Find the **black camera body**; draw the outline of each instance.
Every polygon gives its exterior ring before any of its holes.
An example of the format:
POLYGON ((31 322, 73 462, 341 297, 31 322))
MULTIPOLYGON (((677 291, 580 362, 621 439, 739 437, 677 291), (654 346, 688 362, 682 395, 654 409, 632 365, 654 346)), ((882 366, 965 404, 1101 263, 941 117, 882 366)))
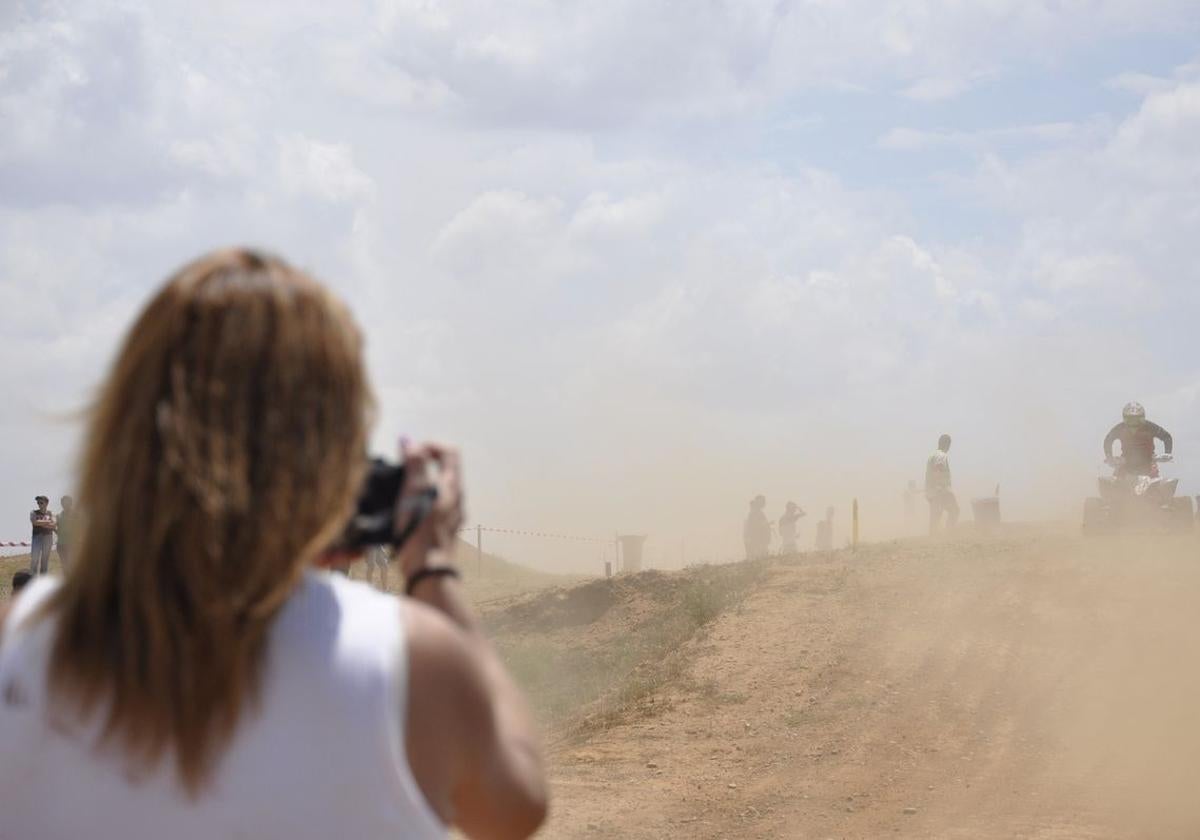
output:
POLYGON ((393 464, 379 458, 372 458, 353 515, 335 546, 338 551, 358 552, 374 546, 390 546, 396 550, 406 542, 432 508, 436 498, 436 490, 428 488, 412 497, 403 507, 402 513, 409 514, 403 530, 396 532, 398 503, 406 483, 406 469, 403 463, 393 464))

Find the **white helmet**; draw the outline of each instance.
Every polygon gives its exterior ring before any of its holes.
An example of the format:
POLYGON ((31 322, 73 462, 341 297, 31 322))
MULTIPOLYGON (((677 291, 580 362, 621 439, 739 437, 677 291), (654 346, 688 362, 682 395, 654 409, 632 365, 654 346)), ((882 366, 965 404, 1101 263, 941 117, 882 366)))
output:
POLYGON ((1128 421, 1140 422, 1145 420, 1145 408, 1139 403, 1135 401, 1129 403, 1124 406, 1122 413, 1123 420, 1128 421))

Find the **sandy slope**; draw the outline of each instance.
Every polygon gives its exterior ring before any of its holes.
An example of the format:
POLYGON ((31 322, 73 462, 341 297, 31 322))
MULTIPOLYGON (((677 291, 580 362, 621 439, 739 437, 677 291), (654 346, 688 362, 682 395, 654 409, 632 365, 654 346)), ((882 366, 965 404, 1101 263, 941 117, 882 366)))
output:
POLYGON ((725 614, 695 642, 688 674, 615 728, 552 749, 555 808, 547 837, 1200 837, 1200 712, 1199 647, 1200 548, 1190 541, 1087 544, 1072 536, 1044 532, 995 540, 892 544, 776 568, 739 610, 725 614))

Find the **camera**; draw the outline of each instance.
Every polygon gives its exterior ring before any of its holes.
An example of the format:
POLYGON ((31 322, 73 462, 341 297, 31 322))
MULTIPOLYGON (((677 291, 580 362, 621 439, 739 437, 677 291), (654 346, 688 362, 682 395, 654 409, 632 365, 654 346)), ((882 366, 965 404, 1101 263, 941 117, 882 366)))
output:
POLYGON ((373 546, 390 546, 396 550, 406 542, 432 508, 437 496, 435 488, 427 488, 406 501, 400 508, 401 514, 408 514, 405 526, 400 532, 396 531, 397 504, 405 485, 406 471, 404 463, 394 464, 379 458, 372 458, 355 507, 354 513, 334 547, 338 551, 358 552, 373 546))

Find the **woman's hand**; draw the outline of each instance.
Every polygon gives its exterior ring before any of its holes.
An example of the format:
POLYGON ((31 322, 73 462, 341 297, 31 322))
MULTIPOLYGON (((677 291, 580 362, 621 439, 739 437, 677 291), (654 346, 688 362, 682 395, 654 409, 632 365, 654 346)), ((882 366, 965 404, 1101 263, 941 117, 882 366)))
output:
POLYGON ((456 449, 439 444, 427 443, 411 446, 405 442, 401 444, 401 455, 405 466, 406 482, 398 503, 396 518, 397 533, 401 533, 408 525, 411 501, 432 488, 436 493, 433 503, 419 525, 397 552, 396 558, 405 577, 430 564, 431 555, 440 554, 449 556, 465 517, 464 511, 460 455, 456 449))

